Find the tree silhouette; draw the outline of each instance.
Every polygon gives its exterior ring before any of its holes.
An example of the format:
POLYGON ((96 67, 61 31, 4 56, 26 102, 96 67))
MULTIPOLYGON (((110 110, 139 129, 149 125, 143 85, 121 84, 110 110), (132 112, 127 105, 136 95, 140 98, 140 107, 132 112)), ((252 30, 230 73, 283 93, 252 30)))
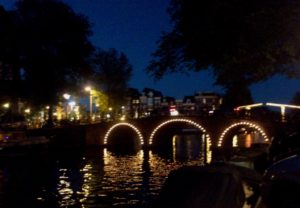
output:
MULTIPOLYGON (((295 0, 288 1, 272 0, 246 0, 242 1, 234 0, 225 1, 217 0, 199 2, 190 0, 172 0, 169 11, 174 27, 170 32, 164 34, 159 41, 158 49, 153 54, 153 59, 146 70, 157 78, 160 78, 167 73, 185 71, 198 71, 212 69, 216 78, 215 84, 224 86, 226 91, 235 91, 234 89, 242 88, 245 90, 236 90, 248 94, 250 85, 256 82, 264 80, 277 73, 281 73, 290 76, 294 76, 298 74, 297 67, 299 63, 300 55, 300 23, 299 18, 300 12, 300 2, 295 0)), ((235 101, 231 99, 231 104, 244 104, 240 102, 245 94, 235 95, 239 98, 235 101)))
POLYGON ((296 92, 293 97, 290 103, 293 105, 300 105, 300 92, 296 92))
POLYGON ((91 34, 90 24, 85 16, 77 14, 66 4, 58 0, 19 0, 16 4, 15 9, 7 12, 1 6, 0 11, 0 44, 1 48, 0 57, 0 69, 10 73, 2 75, 1 89, 5 91, 10 97, 11 103, 16 105, 19 98, 23 98, 30 102, 32 106, 50 106, 49 115, 50 121, 52 116, 51 109, 52 105, 56 104, 60 95, 56 94, 67 88, 69 89, 74 87, 79 83, 82 78, 82 74, 88 74, 90 69, 87 60, 93 50, 92 46, 87 37, 91 34))
POLYGON ((15 29, 14 20, 9 12, 5 10, 1 5, 0 8, 0 65, 0 96, 6 103, 9 99, 9 97, 21 97, 23 90, 23 86, 17 64, 18 60, 16 52, 16 46, 15 42, 16 38, 16 33, 15 29))
POLYGON ((56 104, 58 96, 56 92, 61 91, 67 86, 73 86, 80 81, 80 76, 87 69, 87 65, 86 59, 94 49, 87 38, 91 34, 90 25, 86 17, 75 13, 69 6, 62 2, 57 0, 23 0, 16 3, 16 10, 11 12, 15 20, 17 53, 19 66, 23 68, 24 72, 24 78, 26 81, 27 97, 35 103, 40 105, 51 104, 56 104))
POLYGON ((129 63, 128 59, 124 53, 120 53, 115 49, 104 50, 98 49, 95 53, 93 61, 93 68, 94 72, 93 76, 94 82, 99 84, 101 88, 108 97, 108 104, 115 109, 119 107, 124 101, 125 96, 127 91, 128 83, 132 73, 132 67, 129 63))
MULTIPOLYGON (((300 109, 291 109, 290 112, 292 116, 291 119, 292 121, 298 124, 300 123, 300 109)), ((300 106, 300 92, 296 92, 293 97, 290 103, 292 105, 296 105, 300 106)))

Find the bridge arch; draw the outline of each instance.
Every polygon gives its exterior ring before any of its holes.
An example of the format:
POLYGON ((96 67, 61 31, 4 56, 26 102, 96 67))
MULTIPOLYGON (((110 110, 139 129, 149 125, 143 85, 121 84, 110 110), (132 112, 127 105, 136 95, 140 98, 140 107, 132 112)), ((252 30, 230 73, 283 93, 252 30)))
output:
POLYGON ((118 123, 109 128, 104 137, 104 145, 107 145, 107 142, 109 137, 113 130, 114 130, 119 127, 124 126, 126 126, 134 130, 136 133, 140 141, 140 144, 143 145, 144 145, 144 139, 142 134, 138 128, 132 124, 125 122, 120 122, 122 123, 118 123))
POLYGON ((195 127, 202 131, 202 132, 206 134, 207 150, 209 150, 212 143, 211 140, 210 135, 208 134, 206 129, 201 125, 192 120, 188 119, 180 118, 176 118, 174 119, 170 119, 160 123, 159 125, 155 127, 153 131, 151 133, 149 139, 149 146, 151 146, 153 142, 153 138, 154 138, 156 133, 163 127, 171 123, 178 123, 178 122, 190 124, 195 127))
POLYGON ((253 122, 245 121, 240 121, 242 122, 237 122, 232 124, 225 129, 221 134, 221 136, 219 137, 217 146, 220 147, 222 147, 223 143, 223 141, 228 132, 234 128, 240 126, 246 126, 254 129, 258 131, 262 136, 265 142, 269 142, 270 141, 264 129, 259 125, 253 122))

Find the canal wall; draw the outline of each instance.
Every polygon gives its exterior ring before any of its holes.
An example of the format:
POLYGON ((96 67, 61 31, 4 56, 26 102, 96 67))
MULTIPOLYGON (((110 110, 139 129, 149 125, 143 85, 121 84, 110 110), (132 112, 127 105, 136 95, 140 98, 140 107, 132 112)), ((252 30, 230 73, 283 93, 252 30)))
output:
POLYGON ((48 146, 56 148, 79 148, 83 146, 85 146, 85 136, 86 128, 85 126, 77 125, 71 125, 69 126, 62 127, 56 128, 46 128, 32 129, 28 129, 26 130, 26 134, 28 138, 39 136, 42 136, 47 138, 49 142, 48 146))

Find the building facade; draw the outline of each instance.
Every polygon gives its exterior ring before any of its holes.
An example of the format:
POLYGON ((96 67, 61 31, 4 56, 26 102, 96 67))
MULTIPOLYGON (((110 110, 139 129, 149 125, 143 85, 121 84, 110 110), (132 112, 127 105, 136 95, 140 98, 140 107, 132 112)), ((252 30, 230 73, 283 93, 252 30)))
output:
POLYGON ((163 96, 161 92, 151 89, 145 88, 141 94, 133 96, 133 95, 127 97, 127 107, 125 108, 129 110, 128 115, 132 118, 138 118, 150 116, 159 116, 180 115, 211 115, 218 110, 219 110, 222 104, 222 98, 219 94, 211 92, 202 92, 196 93, 191 96, 186 96, 182 99, 176 99, 172 97, 163 96))

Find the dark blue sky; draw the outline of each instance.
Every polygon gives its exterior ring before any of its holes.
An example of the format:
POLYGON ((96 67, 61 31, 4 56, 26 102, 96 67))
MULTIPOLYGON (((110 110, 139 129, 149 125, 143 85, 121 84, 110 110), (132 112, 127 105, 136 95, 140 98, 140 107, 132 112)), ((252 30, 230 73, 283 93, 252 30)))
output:
MULTIPOLYGON (((193 73, 189 76, 178 74, 168 75, 160 81, 155 82, 152 77, 146 74, 144 70, 151 58, 150 54, 156 49, 156 42, 159 38, 162 31, 167 31, 171 28, 168 15, 166 9, 170 0, 63 0, 73 8, 75 12, 85 14, 93 25, 93 35, 91 39, 95 46, 105 49, 114 48, 126 54, 134 68, 133 75, 130 82, 130 86, 141 90, 145 87, 153 88, 161 91, 165 95, 173 96, 177 98, 181 98, 185 95, 191 95, 196 92, 201 91, 217 91, 221 92, 221 88, 213 85, 213 78, 210 72, 193 73)), ((257 84, 252 87, 253 96, 256 102, 274 102, 289 103, 295 92, 300 91, 300 79, 289 80, 283 77, 276 76, 265 82, 257 84)), ((0 4, 4 5, 8 9, 12 8, 14 0, 0 0, 0 4)))

